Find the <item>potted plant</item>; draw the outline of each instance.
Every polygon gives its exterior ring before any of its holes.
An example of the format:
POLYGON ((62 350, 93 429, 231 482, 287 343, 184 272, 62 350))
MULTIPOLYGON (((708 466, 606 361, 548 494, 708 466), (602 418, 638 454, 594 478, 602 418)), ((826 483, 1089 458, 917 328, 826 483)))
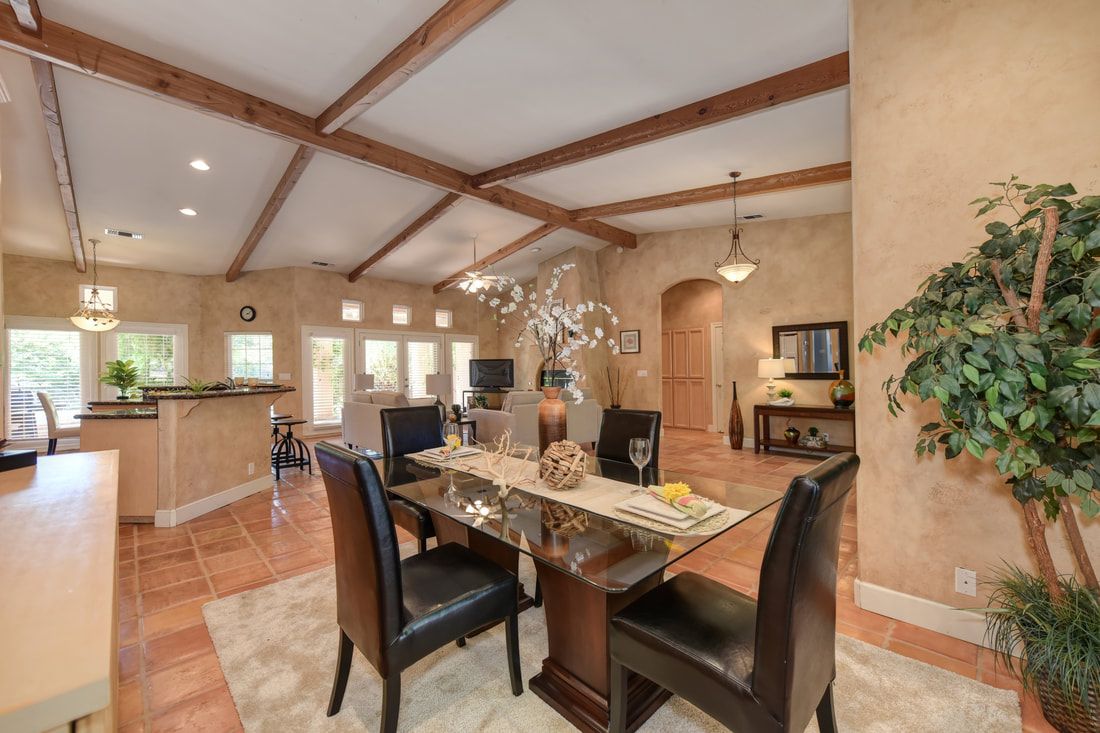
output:
POLYGON ((794 405, 794 391, 788 388, 782 388, 776 391, 777 399, 770 404, 782 406, 790 406, 794 405))
MULTIPOLYGON (((555 298, 562 276, 576 265, 569 263, 553 268, 543 302, 539 304, 537 290, 533 285, 527 293, 519 284, 514 285, 509 294, 511 302, 502 304, 502 299, 495 297, 489 301, 489 306, 496 309, 506 318, 518 312, 520 324, 515 340, 516 349, 529 340, 538 350, 547 375, 554 370, 564 370, 568 376, 570 386, 576 385, 582 377, 577 368, 578 362, 577 356, 582 350, 594 348, 604 343, 618 354, 618 347, 613 339, 605 338, 602 326, 594 326, 590 337, 584 322, 586 315, 602 311, 609 316, 613 325, 618 324, 618 319, 608 305, 591 301, 571 305, 555 298)), ((559 398, 562 387, 551 383, 540 385, 544 395, 538 409, 540 453, 550 444, 566 438, 566 413, 564 404, 559 398)), ((584 401, 579 390, 574 390, 577 403, 584 401)))
POLYGON ((139 371, 132 360, 118 360, 106 362, 105 373, 99 377, 99 382, 118 388, 118 400, 128 400, 130 391, 136 387, 140 377, 139 371))
POLYGON ((1062 731, 1096 731, 1100 713, 1100 617, 1095 608, 1100 588, 1077 522, 1076 510, 1094 518, 1100 511, 1100 217, 1100 196, 1074 197, 1073 186, 1025 185, 1016 179, 996 184, 999 195, 977 199, 979 215, 1006 208, 1011 222, 996 221, 985 226, 989 237, 963 261, 950 264, 925 280, 917 296, 865 332, 859 349, 871 353, 894 336, 908 360, 903 376, 890 376, 883 385, 891 414, 903 409, 901 396, 939 403, 938 417, 922 427, 916 443, 917 456, 942 454, 950 460, 965 451, 982 460, 988 455, 1024 514, 1028 542, 1041 572, 1037 578, 1013 569, 998 574, 987 611, 988 640, 1005 661, 1020 654, 1021 664, 1011 666, 1027 686, 1038 690, 1046 719, 1062 731), (1081 580, 1059 575, 1045 537, 1046 520, 1062 520, 1081 580))

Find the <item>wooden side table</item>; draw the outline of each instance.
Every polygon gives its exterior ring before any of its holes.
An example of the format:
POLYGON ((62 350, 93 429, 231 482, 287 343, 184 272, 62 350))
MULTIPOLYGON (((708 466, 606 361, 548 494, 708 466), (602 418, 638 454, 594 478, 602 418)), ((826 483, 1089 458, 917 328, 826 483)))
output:
POLYGON ((760 404, 753 407, 754 431, 754 453, 760 454, 762 447, 765 452, 782 452, 817 455, 827 455, 844 452, 855 452, 855 445, 830 444, 823 448, 812 448, 801 446, 792 446, 783 438, 776 440, 772 439, 770 433, 770 417, 790 418, 795 417, 850 422, 852 426, 853 444, 855 440, 855 407, 839 408, 832 406, 802 405, 786 406, 779 406, 760 404))

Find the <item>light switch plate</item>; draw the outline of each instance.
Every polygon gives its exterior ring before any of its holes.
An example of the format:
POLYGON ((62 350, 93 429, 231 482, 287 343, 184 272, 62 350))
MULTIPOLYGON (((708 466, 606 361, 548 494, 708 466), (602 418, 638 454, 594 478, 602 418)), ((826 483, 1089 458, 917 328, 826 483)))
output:
POLYGON ((281 381, 289 381, 292 377, 291 373, 279 373, 277 378, 281 381))
POLYGON ((970 596, 976 596, 976 571, 967 568, 955 567, 955 592, 970 596))
POLYGON ((648 370, 640 369, 641 370, 637 370, 637 376, 640 377, 648 377, 648 370))

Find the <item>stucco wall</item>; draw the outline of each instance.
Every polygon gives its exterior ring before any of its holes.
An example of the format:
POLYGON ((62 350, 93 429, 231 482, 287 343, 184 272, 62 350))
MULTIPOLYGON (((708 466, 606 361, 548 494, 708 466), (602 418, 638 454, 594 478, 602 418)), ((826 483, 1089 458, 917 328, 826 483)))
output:
MULTIPOLYGON (((269 332, 273 334, 275 374, 291 373, 290 385, 301 388, 301 329, 302 325, 445 333, 479 334, 479 325, 473 299, 453 289, 433 296, 431 286, 402 283, 366 277, 352 283, 338 273, 296 268, 250 271, 234 283, 227 283, 222 276, 194 276, 100 265, 99 284, 118 287, 119 315, 123 321, 187 324, 189 335, 187 376, 210 380, 226 377, 225 332, 269 332), (340 320, 340 302, 344 297, 364 301, 364 319, 360 324, 340 320), (392 326, 392 305, 409 305, 412 310, 412 326, 392 326), (453 328, 441 330, 433 324, 436 307, 453 310, 453 328), (250 304, 258 314, 250 324, 240 320, 239 309, 250 304)), ((4 312, 9 315, 68 317, 77 306, 78 284, 91 282, 91 275, 77 273, 71 262, 11 255, 3 256, 4 312)), ((302 416, 301 391, 280 397, 278 410, 302 416)))
MULTIPOLYGON (((1100 193, 1100 138, 1096 134, 1100 108, 1100 50, 1095 30, 1100 24, 1100 4, 1092 0, 1070 0, 1048 10, 1024 1, 980 0, 929 2, 889 0, 853 0, 851 49, 853 154, 854 301, 857 332, 906 301, 926 276, 982 241, 985 220, 975 220, 967 201, 989 194, 987 183, 1018 173, 1026 182, 1074 183, 1081 192, 1100 193)), ((889 417, 879 387, 886 376, 904 368, 896 350, 870 357, 860 354, 856 379, 860 457, 859 530, 861 580, 954 606, 974 606, 975 599, 954 593, 954 566, 976 569, 979 582, 1004 560, 1032 568, 1018 508, 992 469, 966 456, 947 463, 941 457, 916 459, 912 450, 918 427, 928 419, 927 410, 911 409, 899 419, 889 417)), ((1061 569, 1070 569, 1061 528, 1049 532, 1061 569)), ((1100 521, 1084 527, 1094 558, 1100 559, 1100 521)))
MULTIPOLYGON (((640 235, 638 249, 619 253, 611 246, 597 252, 603 296, 621 318, 614 331, 640 329, 641 353, 610 357, 611 367, 622 366, 627 378, 623 406, 642 409, 661 409, 660 365, 661 293, 683 281, 701 279, 718 283, 722 289, 724 385, 721 414, 728 415, 731 381, 736 381, 747 436, 751 436, 752 405, 766 401, 766 380, 756 378, 757 360, 772 355, 772 325, 852 319, 851 219, 845 214, 745 223, 741 243, 750 256, 761 259, 760 269, 736 286, 717 276, 713 265, 728 253, 729 227, 713 227, 640 235), (648 376, 637 377, 638 370, 648 371, 648 376)), ((826 380, 781 380, 781 385, 793 389, 796 401, 805 404, 828 404, 826 380)), ((820 424, 838 443, 851 438, 840 424, 820 424)))

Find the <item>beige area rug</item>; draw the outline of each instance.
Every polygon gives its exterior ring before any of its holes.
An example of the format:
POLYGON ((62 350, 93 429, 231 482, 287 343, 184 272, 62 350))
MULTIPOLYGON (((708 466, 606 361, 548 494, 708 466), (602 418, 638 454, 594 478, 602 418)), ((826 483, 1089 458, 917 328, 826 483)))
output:
MULTIPOLYGON (((335 621, 335 580, 331 567, 206 604, 203 610, 219 659, 246 732, 323 731, 378 731, 380 719, 381 685, 377 673, 357 652, 341 712, 332 718, 324 716, 334 672, 338 636, 335 621)), ((845 637, 838 637, 836 696, 838 723, 843 733, 987 733, 1022 730, 1017 695, 845 637)), ((450 644, 403 673, 400 731, 572 731, 576 730, 527 688, 518 699, 510 694, 502 627, 471 639, 463 650, 450 644)), ((679 697, 673 697, 640 730, 690 733, 725 729, 679 697)), ((539 671, 547 646, 544 614, 537 608, 520 614, 521 657, 524 681, 539 671)), ((533 577, 524 577, 527 587, 534 587, 533 577)), ((528 561, 523 576, 533 575, 528 561)))

